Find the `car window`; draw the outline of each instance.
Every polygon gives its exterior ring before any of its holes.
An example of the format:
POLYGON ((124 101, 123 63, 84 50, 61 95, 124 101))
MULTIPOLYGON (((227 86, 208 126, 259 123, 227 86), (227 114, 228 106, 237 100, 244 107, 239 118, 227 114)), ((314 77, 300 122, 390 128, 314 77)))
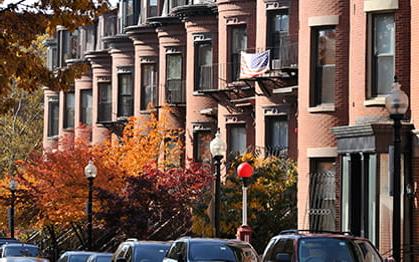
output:
POLYGON ((138 246, 135 251, 135 257, 134 262, 147 262, 162 261, 168 249, 169 248, 165 246, 153 245, 146 245, 144 246, 138 246))
POLYGON ((76 255, 71 255, 69 258, 69 262, 83 262, 87 261, 88 257, 89 259, 90 254, 78 254, 76 255))
POLYGON ((133 260, 133 249, 132 247, 128 247, 127 252, 126 250, 125 256, 126 262, 132 262, 133 260))
POLYGON ((355 240, 354 242, 356 243, 359 248, 358 256, 360 257, 360 261, 367 262, 380 262, 382 261, 380 256, 377 252, 372 246, 369 242, 362 240, 355 240))
POLYGON ((301 262, 319 262, 328 261, 351 262, 358 262, 358 260, 355 260, 356 255, 354 251, 354 246, 352 242, 348 240, 344 239, 330 238, 304 238, 299 240, 298 254, 301 262))
POLYGON ((189 257, 191 261, 204 261, 208 260, 215 261, 217 260, 233 262, 240 261, 244 261, 244 254, 241 249, 237 246, 230 246, 223 243, 194 242, 191 242, 189 250, 189 257))
POLYGON ((186 243, 182 241, 178 241, 178 242, 173 243, 167 255, 167 257, 172 259, 176 259, 178 258, 178 254, 182 254, 185 258, 186 250, 186 243))
POLYGON ((110 262, 111 260, 111 256, 97 256, 96 258, 96 262, 110 262))
POLYGON ((20 246, 16 246, 10 247, 12 246, 6 246, 8 247, 4 247, 4 256, 7 257, 37 257, 38 255, 38 248, 36 247, 20 246))
POLYGON ((279 259, 277 258, 279 254, 288 254, 288 255, 291 260, 294 254, 294 240, 292 239, 287 239, 283 238, 285 239, 279 239, 275 242, 270 243, 269 249, 264 256, 263 262, 264 261, 276 261, 279 259))

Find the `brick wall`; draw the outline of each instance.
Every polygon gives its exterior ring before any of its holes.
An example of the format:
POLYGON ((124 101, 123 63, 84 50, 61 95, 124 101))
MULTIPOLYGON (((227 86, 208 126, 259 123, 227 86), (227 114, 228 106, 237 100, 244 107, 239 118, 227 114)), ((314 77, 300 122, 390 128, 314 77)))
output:
POLYGON ((336 147, 336 141, 334 136, 331 131, 331 127, 344 125, 348 125, 348 70, 349 28, 349 5, 348 1, 325 0, 318 0, 314 1, 300 1, 299 10, 300 17, 299 50, 299 90, 298 95, 299 99, 298 112, 298 171, 299 175, 298 184, 298 226, 301 228, 308 228, 308 214, 306 213, 309 202, 309 160, 307 154, 307 148, 330 147, 336 147), (339 15, 339 23, 336 27, 336 71, 335 94, 335 110, 332 112, 323 112, 309 113, 310 65, 310 52, 311 32, 308 22, 309 17, 318 16, 330 16, 333 15, 339 15))

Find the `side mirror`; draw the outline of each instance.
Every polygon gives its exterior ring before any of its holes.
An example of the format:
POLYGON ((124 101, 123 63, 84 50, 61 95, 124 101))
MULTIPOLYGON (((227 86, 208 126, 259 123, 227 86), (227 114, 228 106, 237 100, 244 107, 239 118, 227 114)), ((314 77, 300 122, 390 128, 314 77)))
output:
POLYGON ((291 258, 289 254, 287 253, 277 253, 275 257, 275 262, 290 262, 291 260, 291 258))
POLYGON ((384 259, 384 262, 396 262, 393 257, 388 257, 384 259))
POLYGON ((180 262, 185 262, 185 260, 182 254, 183 253, 178 253, 177 256, 177 261, 180 262))

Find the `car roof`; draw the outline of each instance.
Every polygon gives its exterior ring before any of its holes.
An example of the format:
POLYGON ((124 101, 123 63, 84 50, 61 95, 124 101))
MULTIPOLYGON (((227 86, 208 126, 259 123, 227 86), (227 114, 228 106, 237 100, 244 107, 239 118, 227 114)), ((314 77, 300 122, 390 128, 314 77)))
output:
POLYGON ((288 238, 298 239, 303 238, 336 238, 340 239, 359 240, 367 240, 367 239, 360 237, 354 236, 349 232, 341 232, 321 231, 299 230, 286 230, 284 231, 283 231, 279 234, 273 237, 273 239, 288 238))
POLYGON ((182 240, 186 240, 190 242, 194 242, 198 243, 202 242, 209 243, 220 243, 237 244, 250 244, 247 242, 236 239, 228 239, 210 238, 201 238, 187 237, 183 237, 178 239, 179 241, 182 240))
POLYGON ((103 256, 110 257, 114 254, 112 253, 104 253, 96 252, 98 253, 91 254, 90 258, 91 257, 96 257, 103 256))
POLYGON ((170 246, 171 243, 167 242, 159 241, 124 241, 126 242, 122 242, 121 245, 139 246, 147 246, 145 245, 152 246, 170 246))
POLYGON ((1 246, 4 247, 27 247, 40 248, 37 246, 32 244, 22 243, 16 242, 18 243, 7 243, 1 246))
POLYGON ((97 254, 97 252, 87 251, 67 251, 63 253, 62 256, 67 255, 90 255, 97 254))

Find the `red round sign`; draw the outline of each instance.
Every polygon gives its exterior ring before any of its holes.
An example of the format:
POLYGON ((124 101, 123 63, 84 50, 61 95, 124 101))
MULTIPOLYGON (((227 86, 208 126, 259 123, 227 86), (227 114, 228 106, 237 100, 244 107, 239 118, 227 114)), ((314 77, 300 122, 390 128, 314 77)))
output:
POLYGON ((242 178, 247 178, 252 176, 253 174, 253 167, 247 162, 243 162, 245 163, 242 163, 238 166, 237 171, 238 176, 242 178))

